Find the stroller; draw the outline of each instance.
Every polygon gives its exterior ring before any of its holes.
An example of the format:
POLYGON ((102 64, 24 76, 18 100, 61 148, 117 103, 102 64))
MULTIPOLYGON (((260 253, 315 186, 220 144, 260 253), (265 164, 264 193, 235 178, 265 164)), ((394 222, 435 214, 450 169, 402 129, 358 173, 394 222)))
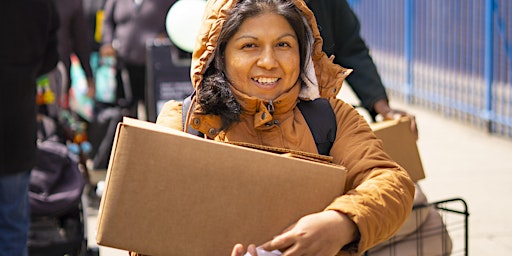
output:
POLYGON ((30 256, 57 255, 92 255, 93 250, 87 249, 87 219, 85 199, 82 193, 86 184, 86 179, 80 169, 78 156, 69 149, 55 133, 48 133, 47 128, 53 126, 52 119, 46 116, 40 116, 40 130, 44 129, 43 133, 51 135, 38 141, 36 164, 32 171, 30 180, 29 195, 31 210, 31 227, 29 233, 28 247, 30 256))
MULTIPOLYGON (((31 210, 31 226, 29 231, 28 246, 29 255, 33 256, 54 255, 98 255, 98 250, 88 248, 87 231, 87 198, 82 194, 87 184, 86 172, 81 166, 81 156, 70 147, 69 132, 76 132, 76 128, 71 130, 67 123, 63 123, 63 114, 68 112, 60 109, 57 105, 50 102, 38 102, 40 109, 38 116, 38 136, 36 164, 31 173, 29 191, 29 198, 31 210)), ((47 84, 60 84, 63 79, 63 69, 56 69, 45 78, 47 88, 42 91, 47 97, 52 90, 47 84)), ((53 92, 59 92, 54 87, 53 92)))

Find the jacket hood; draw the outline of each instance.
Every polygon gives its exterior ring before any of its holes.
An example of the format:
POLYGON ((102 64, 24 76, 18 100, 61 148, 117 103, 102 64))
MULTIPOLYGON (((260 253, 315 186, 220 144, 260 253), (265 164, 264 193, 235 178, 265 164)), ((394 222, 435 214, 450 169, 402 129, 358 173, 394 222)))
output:
MULTIPOLYGON (((304 75, 310 79, 302 79, 306 81, 306 86, 302 87, 299 97, 303 99, 312 100, 321 97, 326 98, 335 97, 339 92, 344 80, 352 71, 333 63, 333 57, 329 58, 322 50, 322 39, 320 35, 314 15, 303 0, 290 0, 302 13, 304 17, 304 22, 307 23, 314 38, 313 49, 311 56, 309 68, 304 75)), ((196 90, 200 85, 203 79, 203 75, 212 61, 214 56, 214 52, 218 46, 217 42, 223 25, 230 11, 240 0, 208 0, 205 9, 202 24, 199 30, 192 57, 191 68, 191 78, 192 84, 196 90)))

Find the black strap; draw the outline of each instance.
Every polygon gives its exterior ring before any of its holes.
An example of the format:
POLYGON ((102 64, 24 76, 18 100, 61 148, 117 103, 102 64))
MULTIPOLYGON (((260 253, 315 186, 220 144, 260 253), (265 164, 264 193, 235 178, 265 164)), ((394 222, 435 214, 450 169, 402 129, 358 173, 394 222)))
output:
MULTIPOLYGON (((313 135, 319 154, 328 155, 336 137, 336 133, 337 127, 335 114, 328 100, 324 98, 319 98, 312 101, 300 101, 297 106, 298 106, 306 121, 313 135)), ((192 95, 184 99, 182 106, 182 122, 183 128, 185 131, 185 122, 188 110, 191 104, 193 95, 192 95)), ((189 124, 188 133, 194 135, 203 137, 202 133, 194 129, 189 124)))
MULTIPOLYGON (((191 95, 185 98, 182 104, 182 123, 183 131, 185 131, 185 124, 187 116, 187 113, 191 105, 192 101, 192 97, 194 96, 195 92, 195 90, 191 95)), ((190 125, 189 124, 187 132, 190 134, 197 136, 203 137, 205 135, 204 134, 196 130, 190 125)), ((192 108, 194 107, 193 105, 192 108)))
POLYGON ((319 154, 328 155, 336 137, 337 124, 335 114, 328 100, 324 98, 319 98, 312 101, 300 101, 297 106, 298 106, 306 121, 314 138, 319 154))

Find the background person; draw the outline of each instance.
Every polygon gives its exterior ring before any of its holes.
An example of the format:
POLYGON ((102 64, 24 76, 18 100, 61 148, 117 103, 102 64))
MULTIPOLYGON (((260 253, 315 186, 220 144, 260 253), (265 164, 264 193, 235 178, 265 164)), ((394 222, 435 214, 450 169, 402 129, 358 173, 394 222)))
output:
POLYGON ((95 95, 95 84, 90 60, 91 52, 89 37, 90 33, 86 18, 84 13, 82 0, 54 0, 59 15, 60 27, 58 31, 58 47, 60 58, 66 69, 69 78, 66 85, 64 107, 67 107, 67 93, 70 88, 72 83, 71 68, 71 58, 72 54, 76 55, 84 71, 87 82, 87 96, 94 99, 95 95))
POLYGON ((315 15, 323 42, 323 49, 328 56, 334 55, 334 63, 338 64, 344 67, 354 69, 353 73, 347 77, 347 82, 361 102, 361 105, 367 110, 374 121, 377 115, 381 115, 383 119, 389 120, 407 116, 411 118, 411 129, 417 138, 418 132, 414 115, 398 109, 391 108, 389 104, 389 99, 377 69, 369 53, 369 49, 360 34, 360 24, 358 18, 350 7, 346 0, 306 0, 307 4, 315 15))
POLYGON ((0 11, 0 29, 4 37, 0 41, 0 106, 0 181, 0 255, 10 256, 17 255, 27 255, 27 243, 30 220, 30 208, 28 198, 28 189, 31 170, 35 164, 36 154, 36 80, 39 76, 50 72, 56 65, 59 59, 57 48, 58 15, 52 0, 8 0, 3 2, 0 11))
POLYGON ((104 17, 102 28, 102 45, 99 50, 100 56, 116 56, 122 67, 126 69, 128 73, 130 86, 132 91, 133 101, 130 107, 130 116, 137 118, 141 114, 137 112, 139 101, 145 105, 146 95, 146 41, 154 39, 158 37, 167 37, 165 26, 165 21, 168 10, 176 0, 107 0, 105 4, 104 17))
MULTIPOLYGON (((346 187, 343 195, 335 199, 324 211, 304 216, 288 229, 263 245, 263 249, 270 251, 277 249, 288 255, 311 255, 360 254, 374 245, 392 236, 400 227, 411 211, 414 190, 414 186, 407 173, 384 152, 381 141, 376 138, 366 122, 352 106, 335 97, 349 71, 333 63, 321 49, 321 38, 312 13, 302 0, 248 0, 236 1, 220 0, 207 2, 205 20, 200 30, 191 66, 192 82, 196 92, 185 127, 190 125, 210 139, 218 141, 242 142, 309 152, 318 153, 313 136, 297 105, 297 101, 309 101, 322 97, 327 99, 335 114, 337 122, 336 138, 329 153, 335 163, 346 166, 348 170, 346 187)), ((159 115, 156 123, 177 129, 183 130, 181 103, 169 100, 159 115)), ((243 245, 235 245, 232 255, 241 255, 246 251, 243 245)), ((254 254, 254 245, 250 249, 254 254)))

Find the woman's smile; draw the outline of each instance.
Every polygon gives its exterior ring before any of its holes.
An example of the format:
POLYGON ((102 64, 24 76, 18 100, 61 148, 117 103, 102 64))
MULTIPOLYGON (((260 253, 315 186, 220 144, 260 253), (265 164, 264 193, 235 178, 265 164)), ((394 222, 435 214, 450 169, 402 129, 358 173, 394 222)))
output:
POLYGON ((264 89, 272 89, 278 86, 278 84, 279 78, 263 77, 257 77, 251 79, 255 82, 257 87, 264 89))

